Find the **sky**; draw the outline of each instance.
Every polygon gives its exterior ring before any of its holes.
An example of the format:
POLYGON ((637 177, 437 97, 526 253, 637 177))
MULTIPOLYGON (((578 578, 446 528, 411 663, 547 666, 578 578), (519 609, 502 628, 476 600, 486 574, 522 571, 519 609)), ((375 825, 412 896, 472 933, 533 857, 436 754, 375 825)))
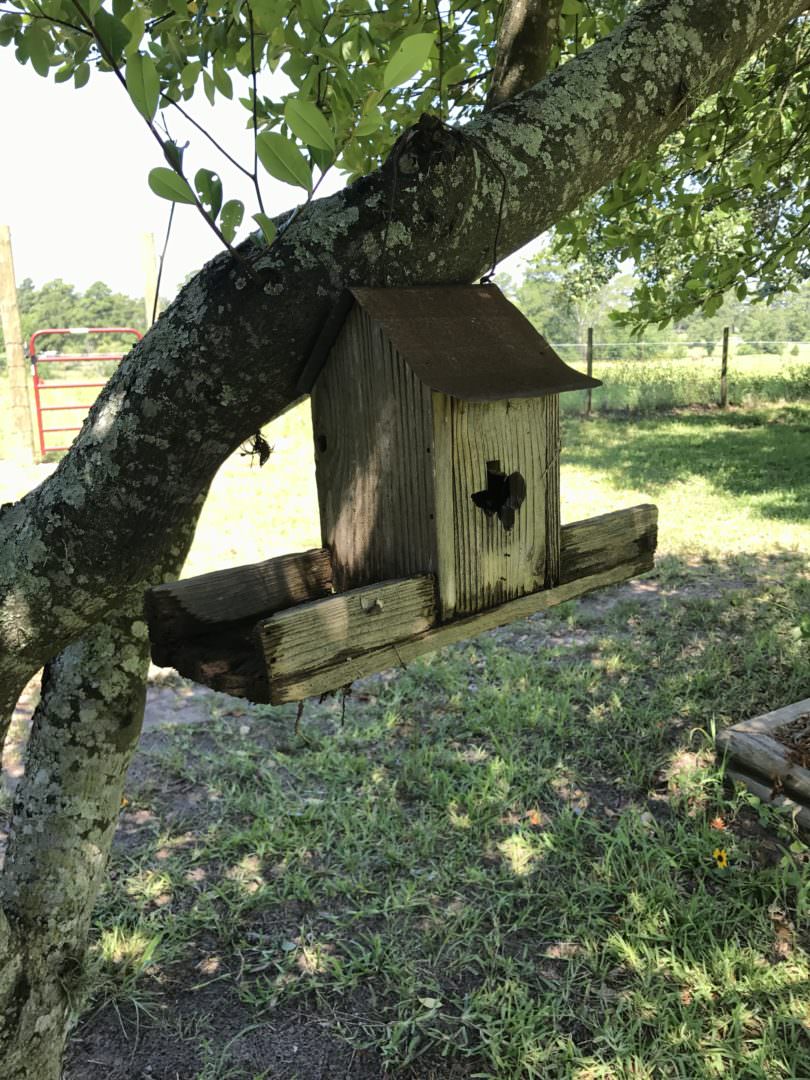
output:
MULTIPOLYGON (((31 278, 37 286, 59 277, 82 289, 98 279, 131 296, 144 295, 143 233, 152 232, 159 251, 164 242, 170 204, 153 194, 146 183, 150 168, 166 164, 156 142, 119 83, 109 74, 94 73, 82 90, 38 76, 29 65, 19 65, 11 48, 0 49, 0 99, 3 103, 4 162, 0 169, 0 222, 11 228, 16 280, 31 278)), ((161 284, 161 295, 171 298, 184 279, 219 252, 219 241, 193 206, 177 206, 161 284)), ((179 142, 191 139, 185 162, 187 175, 204 166, 220 173, 226 198, 241 198, 246 204, 245 222, 237 240, 253 226, 248 217, 257 209, 250 183, 176 114, 169 118, 172 137, 179 142)), ((235 98, 243 91, 230 102, 218 96, 213 109, 199 92, 190 105, 196 119, 238 160, 249 166, 252 158, 252 140, 245 126, 246 110, 235 98)), ((297 203, 298 191, 264 174, 263 191, 267 212, 272 216, 297 203)), ((344 185, 339 173, 332 171, 319 190, 327 195, 344 185)), ((499 268, 519 277, 520 255, 502 262, 499 268)), ((269 78, 260 92, 284 92, 277 75, 269 78)))

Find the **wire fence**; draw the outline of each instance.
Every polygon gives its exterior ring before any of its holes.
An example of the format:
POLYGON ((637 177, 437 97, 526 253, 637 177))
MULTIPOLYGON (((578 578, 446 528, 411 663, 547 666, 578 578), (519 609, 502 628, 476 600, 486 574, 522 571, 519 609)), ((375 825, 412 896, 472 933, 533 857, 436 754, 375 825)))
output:
POLYGON ((742 339, 725 331, 718 340, 596 341, 589 329, 584 342, 552 342, 566 363, 602 381, 602 386, 594 390, 566 394, 560 399, 563 412, 600 412, 616 410, 644 411, 691 406, 738 406, 774 402, 810 401, 810 342, 768 339, 742 339))

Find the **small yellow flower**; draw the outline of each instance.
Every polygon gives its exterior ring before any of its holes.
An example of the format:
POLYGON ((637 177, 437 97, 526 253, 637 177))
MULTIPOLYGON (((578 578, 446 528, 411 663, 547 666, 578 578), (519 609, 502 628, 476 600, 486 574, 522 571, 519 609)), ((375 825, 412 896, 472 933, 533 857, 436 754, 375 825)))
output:
POLYGON ((726 849, 722 848, 715 848, 712 853, 718 869, 726 869, 728 865, 728 859, 726 849))

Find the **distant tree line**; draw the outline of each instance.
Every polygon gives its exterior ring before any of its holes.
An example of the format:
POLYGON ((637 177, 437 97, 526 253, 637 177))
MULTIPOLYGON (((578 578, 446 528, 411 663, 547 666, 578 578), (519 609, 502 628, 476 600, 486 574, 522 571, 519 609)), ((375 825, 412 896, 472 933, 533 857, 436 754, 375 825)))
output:
POLYGON ((514 282, 505 275, 499 277, 498 282, 548 340, 555 342, 585 343, 588 327, 593 327, 596 341, 602 343, 635 342, 621 350, 622 357, 651 356, 651 346, 659 342, 680 342, 678 346, 660 346, 661 355, 683 350, 686 342, 706 342, 708 351, 719 348, 724 326, 745 341, 763 342, 754 347, 740 346, 740 351, 781 353, 787 350, 774 342, 810 341, 810 281, 804 283, 797 291, 780 293, 769 303, 737 299, 733 292, 726 295, 721 307, 709 317, 699 311, 661 327, 648 326, 642 336, 634 335, 621 313, 628 310, 636 282, 631 274, 612 274, 595 262, 565 263, 550 252, 543 251, 528 262, 522 282, 514 282))
MULTIPOLYGON (((110 287, 101 281, 95 282, 83 292, 61 279, 57 278, 37 288, 29 277, 18 284, 17 293, 23 333, 26 343, 31 333, 39 329, 51 328, 105 326, 131 327, 143 332, 145 328, 144 300, 113 291, 110 287)), ((92 339, 92 350, 125 351, 132 347, 133 337, 104 335, 92 339)), ((43 339, 43 348, 66 352, 79 352, 88 350, 87 340, 80 338, 55 338, 43 339)), ((5 352, 3 338, 0 330, 0 351, 5 352)))
MULTIPOLYGON (((810 341, 810 281, 796 291, 779 294, 769 303, 739 300, 730 292, 715 314, 708 316, 698 312, 660 329, 650 325, 641 337, 632 335, 630 327, 621 321, 621 313, 628 308, 635 281, 631 274, 612 275, 597 264, 564 262, 548 252, 541 252, 528 263, 522 281, 516 282, 501 274, 497 282, 528 316, 542 334, 553 343, 585 343, 588 327, 593 327, 596 340, 601 343, 635 342, 620 350, 623 357, 650 355, 650 347, 660 342, 706 342, 709 353, 719 345, 725 325, 745 341, 762 342, 748 351, 780 353, 786 350, 775 342, 810 341)), ((37 288, 29 277, 18 285, 18 301, 25 340, 35 330, 50 327, 118 325, 145 331, 144 301, 113 290, 103 282, 95 282, 83 292, 61 279, 55 279, 37 288)), ((93 347, 107 351, 127 351, 133 339, 107 337, 94 339, 93 347)), ((65 351, 85 351, 87 343, 78 338, 59 340, 53 337, 44 346, 65 351)), ((660 354, 671 353, 681 346, 661 345, 660 354)), ((0 331, 0 352, 5 351, 0 331)))

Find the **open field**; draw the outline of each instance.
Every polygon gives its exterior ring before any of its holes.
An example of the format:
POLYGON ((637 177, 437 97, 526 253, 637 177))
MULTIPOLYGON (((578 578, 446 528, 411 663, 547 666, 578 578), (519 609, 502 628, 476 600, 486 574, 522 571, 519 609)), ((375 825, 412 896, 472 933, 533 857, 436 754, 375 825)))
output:
MULTIPOLYGON (((592 407, 594 411, 627 410, 649 411, 696 405, 710 406, 719 402, 721 357, 719 346, 710 357, 701 351, 698 355, 653 358, 646 355, 644 359, 616 359, 617 352, 608 348, 602 355, 596 348, 593 374, 605 384, 593 392, 592 407)), ((780 401, 810 401, 810 344, 789 345, 782 354, 731 354, 727 379, 730 405, 749 406, 780 401)), ((564 412, 573 413, 585 411, 585 394, 580 392, 563 395, 561 403, 564 412)), ((580 370, 585 370, 585 364, 577 354, 580 350, 560 349, 562 357, 580 370)))
MULTIPOLYGON (((596 349, 594 373, 605 384, 593 393, 592 407, 595 412, 626 410, 644 412, 696 405, 710 406, 718 403, 720 375, 720 346, 716 347, 712 355, 706 355, 705 349, 692 349, 688 355, 677 349, 678 357, 653 356, 651 349, 634 343, 626 348, 641 350, 644 359, 614 359, 622 350, 613 346, 596 349)), ((732 353, 729 368, 729 400, 732 405, 749 407, 776 402, 798 402, 810 400, 810 343, 787 343, 779 346, 781 353, 732 353)), ((109 377, 113 368, 111 364, 48 365, 43 363, 41 373, 47 380, 62 379, 93 381, 109 377)), ((80 401, 86 408, 96 398, 97 390, 60 391, 51 389, 43 392, 43 404, 53 405, 80 401)), ((562 412, 571 415, 584 412, 586 402, 584 392, 563 394, 561 401, 562 412)), ((559 352, 567 362, 584 372, 585 366, 581 347, 561 347, 559 352)), ((82 423, 84 411, 48 414, 52 418, 59 417, 66 427, 82 423)), ((0 378, 0 411, 5 399, 5 379, 0 378)), ((60 445, 55 435, 46 440, 46 445, 60 445)), ((0 459, 3 451, 3 432, 0 424, 0 459)), ((3 356, 0 352, 0 375, 3 371, 3 356)), ((57 427, 55 418, 47 422, 57 427)))
MULTIPOLYGON (((352 697, 306 705, 300 737, 294 734, 295 707, 255 707, 163 675, 154 682, 166 723, 149 728, 131 772, 108 884, 99 903, 88 984, 92 1000, 71 1044, 68 1080, 225 1080, 407 1077, 411 1080, 810 1078, 809 852, 786 820, 740 792, 725 791, 710 748, 714 728, 806 696, 810 682, 810 406, 796 404, 755 410, 691 411, 638 419, 567 420, 563 456, 564 521, 650 498, 661 507, 658 569, 649 576, 356 684, 352 697), (191 703, 198 704, 195 724, 178 723, 191 703)), ((305 412, 286 415, 268 434, 276 450, 262 471, 237 455, 218 475, 200 525, 187 573, 317 543, 305 412)))

